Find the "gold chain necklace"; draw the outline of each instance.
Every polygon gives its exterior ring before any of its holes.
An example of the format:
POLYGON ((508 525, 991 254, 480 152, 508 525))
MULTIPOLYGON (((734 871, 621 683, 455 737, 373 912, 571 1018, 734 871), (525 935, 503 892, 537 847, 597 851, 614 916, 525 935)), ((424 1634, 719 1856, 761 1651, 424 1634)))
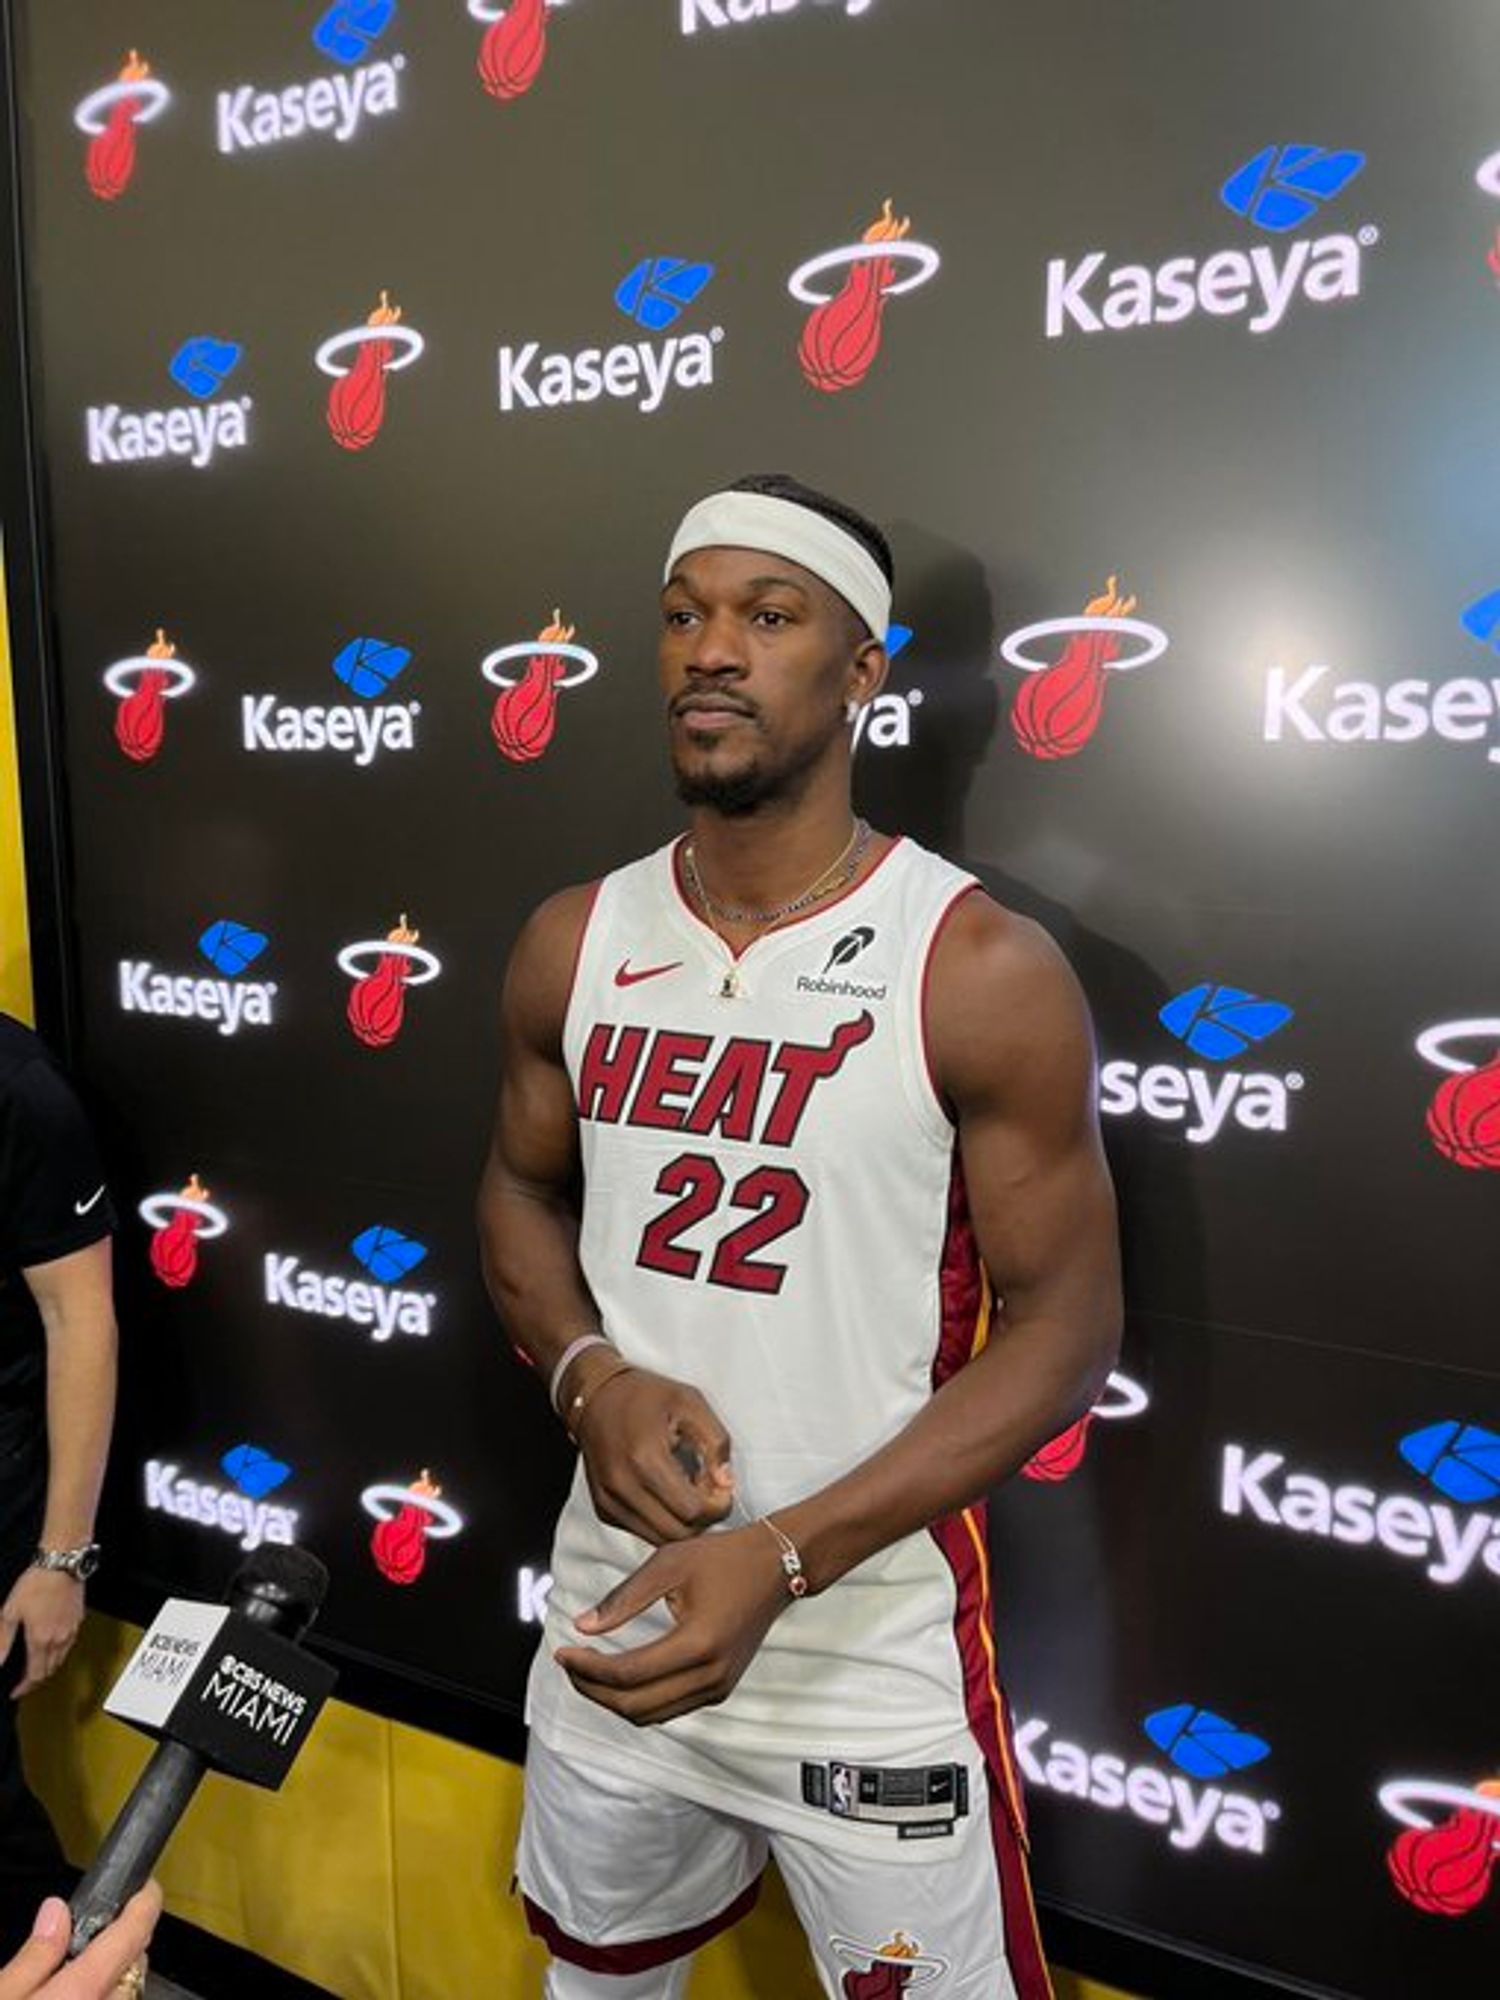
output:
POLYGON ((690 890, 709 916, 725 923, 767 925, 789 918, 847 883, 857 871, 872 836, 869 824, 856 818, 849 840, 834 861, 822 870, 808 889, 787 903, 768 910, 747 910, 721 904, 709 893, 698 869, 692 842, 683 849, 683 868, 690 890))

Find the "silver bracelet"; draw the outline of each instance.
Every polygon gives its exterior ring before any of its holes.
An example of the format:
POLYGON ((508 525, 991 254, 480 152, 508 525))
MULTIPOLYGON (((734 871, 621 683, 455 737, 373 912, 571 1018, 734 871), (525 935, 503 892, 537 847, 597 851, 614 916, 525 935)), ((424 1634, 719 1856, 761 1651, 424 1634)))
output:
POLYGON ((589 1347, 596 1345, 614 1345, 602 1332, 593 1332, 576 1337, 567 1345, 552 1372, 549 1385, 549 1399, 556 1414, 562 1415, 558 1402, 558 1394, 565 1374, 574 1359, 589 1347))

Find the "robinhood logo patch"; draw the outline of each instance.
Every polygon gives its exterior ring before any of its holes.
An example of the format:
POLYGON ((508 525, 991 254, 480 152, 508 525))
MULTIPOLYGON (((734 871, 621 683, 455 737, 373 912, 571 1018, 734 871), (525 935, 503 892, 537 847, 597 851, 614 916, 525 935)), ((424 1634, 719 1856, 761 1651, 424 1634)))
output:
POLYGON ((654 414, 672 393, 712 387, 715 380, 716 350, 725 335, 720 324, 703 331, 670 332, 714 278, 713 265, 655 256, 631 268, 613 294, 616 308, 637 326, 664 337, 624 340, 572 349, 546 349, 539 338, 500 346, 498 354, 498 401, 502 413, 593 403, 605 398, 634 405, 641 414, 654 414))
POLYGON ((1380 238, 1372 224, 1321 236, 1289 235, 1314 220, 1363 170, 1365 155, 1304 145, 1272 146, 1258 153, 1232 173, 1219 191, 1222 204, 1275 241, 1170 257, 1153 266, 1131 261, 1113 262, 1106 250, 1092 250, 1077 259, 1053 258, 1046 269, 1044 333, 1051 339, 1179 323, 1200 316, 1240 320, 1253 333, 1278 329, 1296 304, 1330 304, 1358 297, 1363 285, 1365 254, 1380 238))
POLYGON ((241 696, 241 743, 246 752, 297 753, 330 753, 348 757, 357 768, 368 768, 382 752, 413 751, 421 701, 393 702, 381 699, 411 663, 411 649, 373 637, 358 637, 341 649, 332 662, 333 676, 358 699, 353 703, 291 704, 271 694, 246 694, 241 696))
POLYGON ((238 368, 244 351, 236 342, 211 335, 199 335, 185 342, 167 363, 170 379, 197 400, 191 404, 133 410, 113 402, 89 406, 85 412, 87 457, 96 465, 184 459, 199 470, 209 466, 218 452, 243 448, 249 441, 249 416, 254 403, 251 396, 222 397, 218 394, 238 368))

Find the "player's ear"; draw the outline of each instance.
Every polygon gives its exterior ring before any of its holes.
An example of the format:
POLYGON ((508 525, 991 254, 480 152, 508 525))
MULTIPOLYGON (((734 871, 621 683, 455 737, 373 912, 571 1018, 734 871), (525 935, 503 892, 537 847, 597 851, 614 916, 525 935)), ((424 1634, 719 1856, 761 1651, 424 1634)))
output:
POLYGON ((889 669, 889 659, 884 644, 879 640, 868 638, 858 644, 851 665, 846 691, 847 698, 865 706, 874 699, 884 685, 889 669))

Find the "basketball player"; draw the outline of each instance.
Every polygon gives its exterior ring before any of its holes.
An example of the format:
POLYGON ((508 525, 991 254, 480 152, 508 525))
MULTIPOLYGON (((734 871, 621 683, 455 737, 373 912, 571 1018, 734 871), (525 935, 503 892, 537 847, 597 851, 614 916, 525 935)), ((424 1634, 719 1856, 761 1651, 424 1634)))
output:
POLYGON ((1095 1400, 1116 1352, 1120 1313, 1113 1200, 1095 1126, 1091 1032, 1079 990, 1051 942, 935 854, 868 828, 850 810, 855 723, 884 681, 893 566, 882 534, 847 507, 776 475, 744 480, 692 507, 666 562, 659 661, 672 763, 691 826, 683 840, 540 907, 520 937, 505 980, 503 1086, 479 1205, 487 1279, 507 1329, 537 1365, 580 1456, 557 1532, 546 1630, 529 1686, 530 1752, 517 1873, 532 1928, 549 1944, 552 2000, 668 2000, 684 1991, 691 1952, 750 1907, 768 1853, 780 1864, 827 1993, 864 2000, 922 1989, 967 2000, 1036 2000, 1050 1992, 1025 1880, 1022 1813, 994 1660, 982 1497, 1095 1400))

